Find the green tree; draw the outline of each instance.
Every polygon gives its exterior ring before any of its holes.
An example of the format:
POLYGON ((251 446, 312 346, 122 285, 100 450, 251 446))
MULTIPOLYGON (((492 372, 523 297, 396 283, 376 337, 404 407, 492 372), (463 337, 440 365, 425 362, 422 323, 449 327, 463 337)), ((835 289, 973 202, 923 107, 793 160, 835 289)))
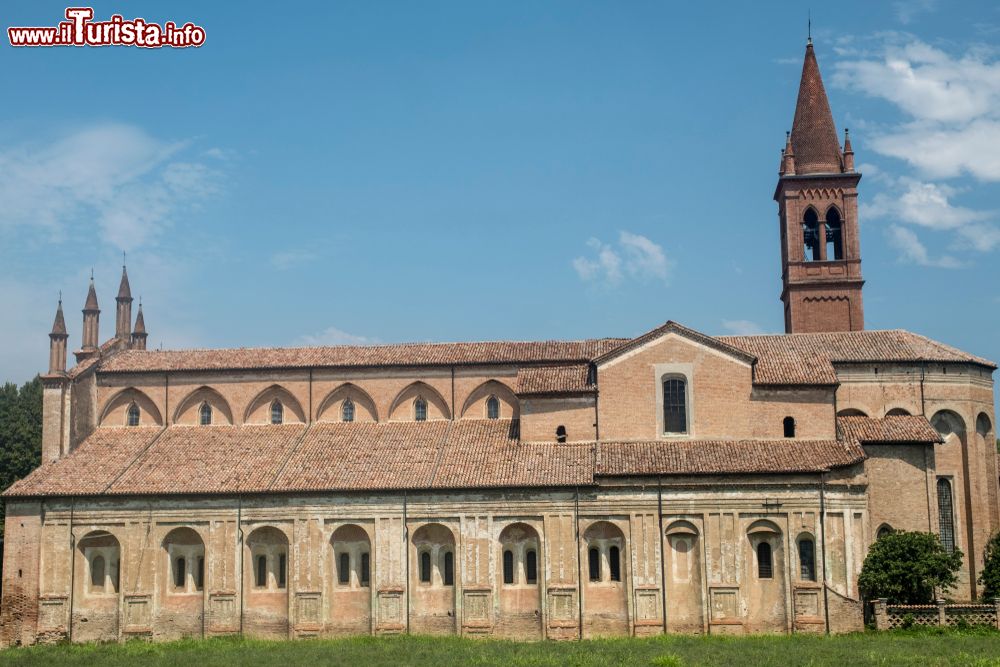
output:
MULTIPOLYGON (((24 477, 40 464, 41 454, 42 393, 41 380, 37 377, 19 388, 10 382, 0 386, 0 491, 6 490, 13 482, 24 477)), ((3 540, 5 507, 0 500, 0 540, 3 540)))
POLYGON ((859 580, 859 588, 863 596, 868 599, 886 598, 890 603, 903 604, 931 604, 936 594, 942 595, 957 582, 956 574, 962 564, 962 552, 956 549, 950 552, 943 547, 938 537, 932 533, 900 531, 880 537, 871 547, 863 565, 859 580))
POLYGON ((984 550, 984 567, 979 578, 979 582, 984 588, 983 598, 988 601, 1000 597, 1000 531, 990 539, 984 550))

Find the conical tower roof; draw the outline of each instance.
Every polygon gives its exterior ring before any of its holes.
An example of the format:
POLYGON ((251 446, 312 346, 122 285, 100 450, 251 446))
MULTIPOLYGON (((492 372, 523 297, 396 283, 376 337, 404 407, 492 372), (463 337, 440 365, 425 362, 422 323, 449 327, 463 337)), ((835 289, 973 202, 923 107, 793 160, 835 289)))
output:
POLYGON ((130 300, 132 299, 127 271, 124 264, 123 268, 119 291, 117 297, 118 300, 130 300))
POLYGON ((61 298, 60 297, 58 304, 57 310, 50 335, 55 336, 59 335, 63 336, 67 336, 67 331, 64 318, 61 298))
POLYGON ((99 311, 99 307, 97 299, 96 291, 93 277, 91 277, 89 287, 88 293, 84 309, 84 311, 99 311))
POLYGON ((133 335, 138 334, 144 335, 147 333, 145 327, 144 322, 144 318, 141 301, 138 308, 138 312, 133 330, 133 335))
POLYGON ((833 118, 811 41, 807 44, 791 136, 791 143, 794 150, 796 174, 839 173, 843 172, 840 148, 833 118))

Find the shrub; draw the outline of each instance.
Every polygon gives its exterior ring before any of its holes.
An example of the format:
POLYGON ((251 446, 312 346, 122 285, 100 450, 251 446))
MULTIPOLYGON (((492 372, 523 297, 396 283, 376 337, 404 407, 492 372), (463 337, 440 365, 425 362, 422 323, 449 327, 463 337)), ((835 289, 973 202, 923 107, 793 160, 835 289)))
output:
POLYGON ((1000 597, 1000 531, 989 540, 984 550, 984 568, 979 578, 979 582, 984 588, 983 596, 987 601, 1000 597))
POLYGON ((935 593, 941 594, 956 584, 956 573, 962 565, 962 552, 956 549, 950 553, 942 546, 937 536, 931 533, 902 531, 885 535, 872 545, 864 562, 859 579, 859 590, 868 599, 886 598, 892 604, 928 604, 934 601, 935 593))

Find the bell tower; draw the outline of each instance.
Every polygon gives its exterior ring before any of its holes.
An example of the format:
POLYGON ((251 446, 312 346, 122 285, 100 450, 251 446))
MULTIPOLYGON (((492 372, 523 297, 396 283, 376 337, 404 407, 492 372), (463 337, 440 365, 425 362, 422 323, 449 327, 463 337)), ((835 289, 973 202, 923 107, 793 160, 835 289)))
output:
POLYGON ((847 130, 842 151, 811 40, 807 44, 792 129, 786 137, 774 199, 778 204, 780 225, 785 333, 856 331, 864 328, 859 230, 857 214, 857 186, 862 175, 854 170, 854 156, 847 130))

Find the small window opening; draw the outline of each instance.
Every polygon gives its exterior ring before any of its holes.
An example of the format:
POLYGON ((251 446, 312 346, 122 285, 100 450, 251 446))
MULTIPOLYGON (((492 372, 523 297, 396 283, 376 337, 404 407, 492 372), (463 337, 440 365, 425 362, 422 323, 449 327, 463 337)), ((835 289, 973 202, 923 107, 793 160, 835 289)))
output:
POLYGON ((262 555, 257 557, 256 578, 255 585, 260 588, 263 588, 267 586, 267 561, 266 556, 262 555))
POLYGON ((762 541, 757 545, 758 577, 762 579, 771 579, 773 575, 772 549, 769 543, 762 541))
POLYGON ((609 572, 611 581, 621 581, 621 572, 620 551, 617 546, 611 546, 609 550, 609 572))
POLYGON ((946 479, 940 478, 937 483, 940 541, 944 548, 949 552, 953 552, 955 548, 954 519, 952 491, 950 482, 946 479))
POLYGON ((286 584, 286 573, 287 557, 285 553, 279 554, 278 581, 278 588, 285 588, 286 584))
POLYGON ((454 554, 450 551, 446 551, 444 554, 444 569, 443 582, 445 586, 450 586, 454 585, 454 554))
POLYGON ((798 544, 800 567, 800 574, 802 579, 808 581, 816 581, 815 544, 811 538, 801 538, 798 544))
POLYGON ((204 556, 199 556, 197 560, 196 578, 195 585, 197 590, 202 590, 204 585, 204 556))
POLYGON ((427 402, 421 397, 414 402, 414 417, 416 421, 427 421, 427 402))
POLYGON ((133 402, 129 407, 127 413, 127 426, 139 426, 140 422, 140 410, 137 404, 133 402))
POLYGON ((349 554, 345 552, 340 554, 338 561, 338 582, 343 585, 350 583, 350 558, 349 554))
POLYGON ((370 554, 367 552, 363 552, 360 558, 361 562, 360 581, 360 585, 367 588, 370 584, 370 554))
POLYGON ((597 582, 601 580, 601 565, 600 550, 596 547, 591 547, 588 552, 589 578, 591 582, 597 582))
POLYGON ((821 245, 819 235, 819 223, 817 213, 810 207, 804 215, 803 228, 804 256, 805 261, 819 261, 821 258, 821 245))
POLYGON ((200 425, 204 426, 211 425, 212 421, 212 408, 207 402, 203 402, 201 406, 199 412, 199 417, 200 425))
POLYGON ((174 560, 174 586, 179 589, 185 588, 186 566, 185 558, 181 557, 174 560))
POLYGON ((271 405, 271 424, 278 425, 283 423, 283 415, 284 411, 282 403, 278 400, 274 400, 271 405))
POLYGON ((796 429, 795 419, 790 416, 784 418, 783 423, 783 432, 785 438, 794 438, 796 429))
POLYGON ((826 248, 826 260, 843 260, 843 227, 839 212, 836 209, 831 207, 826 214, 826 230, 825 234, 826 248))
POLYGON ((98 590, 103 590, 105 585, 105 560, 103 556, 98 555, 91 560, 91 587, 98 590))
POLYGON ((353 422, 355 418, 355 406, 353 402, 350 398, 344 400, 342 407, 342 422, 353 422))
POLYGON ((514 555, 512 551, 508 549, 503 551, 503 584, 514 584, 514 555))
POLYGON ((537 584, 537 553, 534 549, 530 549, 525 552, 525 581, 529 584, 537 584))
POLYGON ((663 381, 663 424, 664 432, 670 434, 682 434, 687 432, 686 399, 686 380, 679 378, 668 378, 663 381))
POLYGON ((876 539, 882 539, 882 538, 892 534, 894 530, 891 526, 887 524, 883 524, 878 530, 876 535, 876 539))
POLYGON ((431 556, 429 552, 425 551, 420 554, 420 583, 431 583, 431 556))
POLYGON ((496 396, 490 396, 486 403, 487 418, 492 420, 499 419, 500 413, 500 402, 496 396))
POLYGON ((559 425, 556 429, 556 439, 558 443, 565 443, 567 440, 567 431, 565 425, 559 425))

